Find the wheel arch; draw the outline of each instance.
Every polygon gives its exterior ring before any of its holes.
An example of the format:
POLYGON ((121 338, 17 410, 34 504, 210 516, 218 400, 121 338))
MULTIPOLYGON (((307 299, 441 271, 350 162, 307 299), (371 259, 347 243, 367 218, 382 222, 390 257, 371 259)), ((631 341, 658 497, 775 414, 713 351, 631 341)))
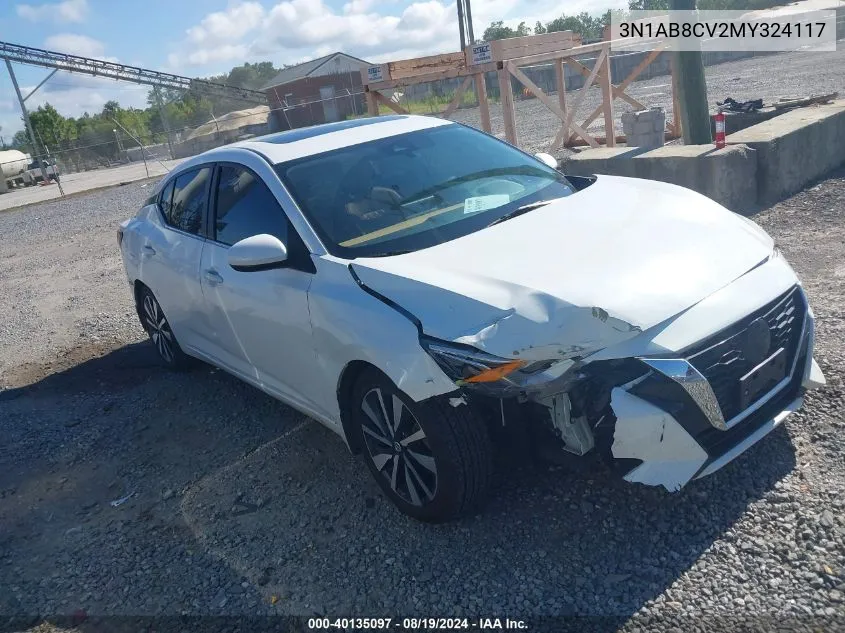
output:
POLYGON ((139 320, 143 321, 143 317, 141 313, 141 295, 143 290, 147 290, 152 291, 148 286, 138 279, 136 279, 133 284, 133 294, 136 312, 138 316, 139 320))
POLYGON ((354 432, 354 421, 351 409, 351 400, 352 392, 356 382, 363 373, 371 370, 377 372, 389 380, 393 382, 384 372, 370 362, 362 360, 353 360, 344 367, 338 380, 337 395, 342 428, 346 442, 352 454, 359 454, 362 448, 358 434, 354 432))

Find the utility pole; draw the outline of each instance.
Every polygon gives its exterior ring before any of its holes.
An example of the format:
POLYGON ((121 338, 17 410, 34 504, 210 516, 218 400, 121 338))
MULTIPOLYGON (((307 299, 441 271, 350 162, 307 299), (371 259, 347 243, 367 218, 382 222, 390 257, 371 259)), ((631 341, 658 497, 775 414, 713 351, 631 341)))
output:
POLYGON ((8 72, 19 101, 25 124, 33 149, 34 154, 36 155, 35 159, 41 167, 43 182, 47 184, 48 180, 47 173, 42 160, 38 157, 38 147, 32 125, 16 77, 9 59, 5 59, 8 72))
POLYGON ((466 40, 464 18, 463 4, 463 0, 456 0, 456 4, 458 16, 458 22, 460 34, 460 50, 463 52, 467 45, 466 40))
POLYGON ((467 28, 467 33, 470 45, 474 44, 475 42, 473 26, 471 8, 471 0, 464 0, 465 4, 465 12, 467 28))
POLYGON ((168 122, 166 117, 166 113, 160 91, 160 89, 157 85, 153 90, 159 111, 161 120, 166 132, 169 151, 172 160, 174 157, 172 145, 171 134, 168 122))
MULTIPOLYGON (((684 143, 688 145, 703 145, 712 143, 708 98, 701 49, 692 51, 673 51, 673 82, 680 106, 680 113, 675 113, 676 118, 680 114, 684 143)), ((671 10, 695 11, 695 0, 670 0, 671 10)))

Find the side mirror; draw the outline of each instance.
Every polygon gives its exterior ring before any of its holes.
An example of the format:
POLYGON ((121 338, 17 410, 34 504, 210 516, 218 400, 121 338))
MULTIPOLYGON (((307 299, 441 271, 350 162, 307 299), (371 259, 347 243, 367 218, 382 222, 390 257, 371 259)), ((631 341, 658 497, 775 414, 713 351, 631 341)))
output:
POLYGON ((559 164, 556 158, 549 154, 540 152, 534 155, 537 159, 553 169, 557 169, 559 164))
POLYGON ((239 241, 230 247, 228 254, 228 264, 235 270, 243 272, 266 270, 279 267, 287 261, 287 252, 286 245, 276 237, 266 234, 259 234, 239 241))

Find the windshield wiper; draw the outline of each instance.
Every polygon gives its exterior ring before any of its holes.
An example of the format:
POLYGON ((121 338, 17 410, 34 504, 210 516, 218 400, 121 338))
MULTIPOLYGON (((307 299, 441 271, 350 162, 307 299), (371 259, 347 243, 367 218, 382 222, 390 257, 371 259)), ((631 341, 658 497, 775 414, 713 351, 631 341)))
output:
POLYGON ((500 217, 491 223, 487 225, 488 228, 519 216, 531 211, 548 205, 560 199, 559 197, 555 199, 543 200, 531 203, 521 206, 507 214, 500 217))
POLYGON ((379 258, 384 257, 389 257, 401 255, 408 254, 415 251, 409 250, 397 250, 393 251, 389 251, 376 254, 370 256, 373 257, 379 258))

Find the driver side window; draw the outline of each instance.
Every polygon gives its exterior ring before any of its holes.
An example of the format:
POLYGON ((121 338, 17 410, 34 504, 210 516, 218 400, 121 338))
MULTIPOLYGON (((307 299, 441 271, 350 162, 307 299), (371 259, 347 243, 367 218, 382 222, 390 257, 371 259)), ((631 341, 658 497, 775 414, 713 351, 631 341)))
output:
POLYGON ((214 198, 214 209, 211 238, 224 245, 230 246, 245 238, 261 234, 273 235, 287 246, 289 267, 306 272, 314 272, 315 268, 309 252, 274 195, 262 179, 248 168, 231 164, 222 164, 217 167, 218 177, 214 198))
POLYGON ((230 246, 243 239, 260 234, 268 234, 274 236, 287 243, 288 233, 288 219, 272 193, 261 178, 248 169, 230 165, 224 165, 219 168, 219 175, 216 196, 216 209, 214 225, 214 240, 230 246))

